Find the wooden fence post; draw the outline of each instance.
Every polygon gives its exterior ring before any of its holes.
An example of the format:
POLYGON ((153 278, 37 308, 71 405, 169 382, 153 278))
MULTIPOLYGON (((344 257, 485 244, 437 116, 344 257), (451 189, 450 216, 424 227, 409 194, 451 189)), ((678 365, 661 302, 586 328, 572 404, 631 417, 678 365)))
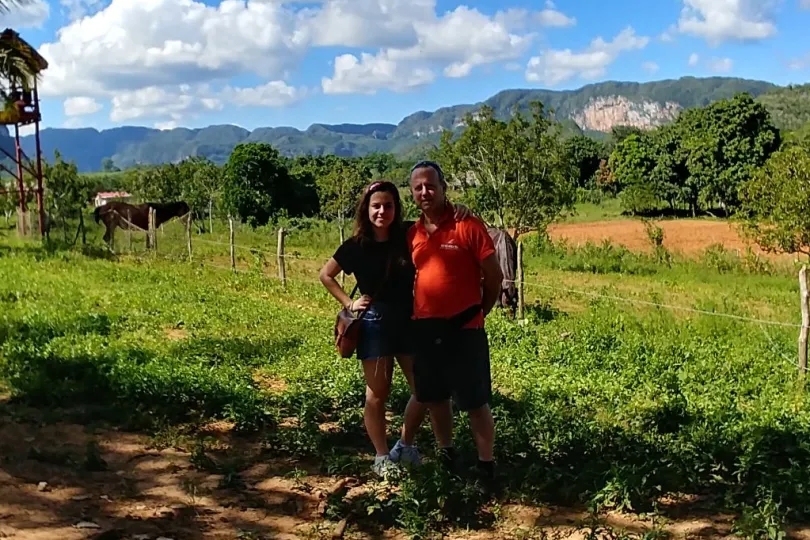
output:
POLYGON ((281 280, 282 286, 286 287, 286 278, 285 255, 285 243, 286 231, 281 227, 278 232, 277 253, 277 257, 279 272, 279 279, 281 280))
POLYGON ((518 319, 523 320, 525 316, 524 276, 523 245, 522 241, 518 241, 517 246, 517 267, 516 278, 518 290, 518 319))
POLYGON ((810 293, 808 289, 807 272, 807 267, 805 264, 801 269, 799 275, 802 322, 799 338, 799 375, 803 380, 807 370, 808 348, 808 333, 810 333, 810 293))
POLYGON ((192 241, 192 215, 189 213, 188 217, 187 215, 186 228, 187 243, 189 262, 193 262, 192 241))
MULTIPOLYGON (((340 245, 344 245, 343 244, 345 240, 344 226, 342 220, 340 222, 340 231, 339 235, 340 239, 340 245)), ((340 276, 341 286, 345 288, 345 272, 341 271, 340 276)))
POLYGON ((149 212, 148 231, 147 233, 150 239, 150 247, 153 252, 157 252, 157 245, 156 222, 156 213, 155 209, 150 207, 149 212))
POLYGON ((127 222, 126 234, 128 250, 129 253, 132 253, 132 230, 131 209, 127 209, 127 222))
POLYGON ((234 222, 232 216, 228 215, 229 227, 229 236, 231 268, 234 272, 236 269, 235 244, 234 222))

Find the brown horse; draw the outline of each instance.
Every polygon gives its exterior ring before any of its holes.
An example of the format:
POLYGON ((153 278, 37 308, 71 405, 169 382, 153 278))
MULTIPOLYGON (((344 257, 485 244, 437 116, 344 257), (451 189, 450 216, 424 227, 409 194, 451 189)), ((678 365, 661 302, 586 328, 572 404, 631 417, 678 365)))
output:
POLYGON ((498 305, 502 307, 507 307, 514 311, 517 309, 518 297, 516 284, 514 282, 516 278, 517 263, 517 245, 514 239, 509 235, 507 231, 493 227, 487 227, 488 233, 495 245, 497 258, 503 274, 503 280, 501 294, 498 301, 498 305))
POLYGON ((130 228, 127 222, 142 230, 148 230, 148 216, 150 207, 155 209, 155 228, 175 217, 182 217, 190 211, 188 204, 183 201, 168 203, 146 203, 135 205, 122 202, 109 202, 94 209, 94 218, 96 223, 104 222, 106 230, 103 240, 109 244, 116 226, 122 229, 130 228))

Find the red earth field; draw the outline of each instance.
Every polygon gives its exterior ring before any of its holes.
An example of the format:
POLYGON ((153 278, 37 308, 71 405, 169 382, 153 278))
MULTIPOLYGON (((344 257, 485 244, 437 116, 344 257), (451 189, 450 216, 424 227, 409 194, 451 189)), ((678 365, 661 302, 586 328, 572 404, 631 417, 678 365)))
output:
MULTIPOLYGON (((748 245, 757 253, 763 253, 756 245, 747 243, 740 235, 737 225, 724 221, 690 219, 660 221, 656 223, 664 230, 664 247, 673 252, 688 255, 698 255, 713 244, 720 244, 726 249, 732 251, 739 250, 743 255, 748 245)), ((622 245, 633 251, 650 251, 651 247, 641 220, 624 219, 618 220, 586 223, 566 224, 558 224, 550 227, 550 236, 556 241, 564 238, 572 245, 581 245, 588 242, 599 243, 608 238, 615 245, 622 245)), ((788 256, 768 255, 783 258, 788 256)))

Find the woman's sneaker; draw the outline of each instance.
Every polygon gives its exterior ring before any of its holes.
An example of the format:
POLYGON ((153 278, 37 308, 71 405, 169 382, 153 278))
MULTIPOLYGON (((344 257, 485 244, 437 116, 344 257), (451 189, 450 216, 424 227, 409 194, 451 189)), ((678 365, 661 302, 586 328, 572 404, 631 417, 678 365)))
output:
POLYGON ((396 464, 390 459, 389 455, 385 455, 381 456, 376 456, 373 464, 371 468, 373 472, 382 478, 386 478, 389 473, 396 469, 396 464))
POLYGON ((399 439, 389 454, 391 461, 395 463, 408 463, 406 464, 417 466, 421 464, 421 457, 418 449, 414 446, 407 446, 403 444, 399 439))

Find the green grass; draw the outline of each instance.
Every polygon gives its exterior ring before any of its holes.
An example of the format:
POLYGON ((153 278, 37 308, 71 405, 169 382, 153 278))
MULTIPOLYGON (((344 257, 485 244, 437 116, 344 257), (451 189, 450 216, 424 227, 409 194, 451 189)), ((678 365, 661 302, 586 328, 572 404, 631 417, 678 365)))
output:
POLYGON ((585 223, 621 219, 627 218, 623 214, 619 198, 607 198, 598 204, 587 202, 576 203, 573 215, 566 218, 561 222, 565 223, 585 223))
MULTIPOLYGON (((810 410, 794 364, 796 330, 583 296, 567 289, 795 323, 798 297, 791 271, 747 266, 745 261, 721 253, 700 261, 663 261, 601 245, 573 251, 559 245, 527 249, 528 279, 546 288, 529 289, 528 324, 519 325, 498 311, 487 321, 492 350, 498 458, 510 498, 552 503, 588 502, 597 508, 652 509, 659 496, 676 492, 707 494, 718 507, 745 511, 749 520, 807 519, 810 511, 810 410)), ((227 263, 227 246, 195 244, 195 263, 183 262, 182 229, 168 227, 159 241, 160 254, 109 260, 94 248, 84 255, 5 240, 0 257, 0 376, 16 400, 44 407, 94 406, 110 420, 148 428, 213 419, 231 419, 241 431, 262 434, 269 453, 315 459, 327 473, 366 474, 368 446, 361 421, 364 386, 356 361, 337 359, 331 344, 331 325, 337 305, 311 275, 336 242, 330 229, 312 222, 291 232, 289 245, 315 259, 290 261, 288 288, 271 279, 275 268, 244 255, 238 274, 200 264, 220 252, 227 263), (330 432, 318 428, 325 422, 338 427, 330 432)), ((430 467, 401 481, 401 492, 385 507, 371 512, 378 523, 397 524, 413 534, 465 524, 479 502, 465 484, 452 483, 430 467)), ((273 248, 272 226, 260 231, 238 230, 239 241, 273 248)), ((398 416, 408 399, 407 387, 398 373, 390 407, 398 416)), ((473 444, 465 422, 458 423, 456 436, 464 455, 473 456, 473 444)), ((430 457, 432 439, 427 424, 418 441, 430 457)), ((335 518, 351 510, 337 505, 330 510, 335 518)), ((401 420, 397 415, 391 429, 392 440, 401 420)))

